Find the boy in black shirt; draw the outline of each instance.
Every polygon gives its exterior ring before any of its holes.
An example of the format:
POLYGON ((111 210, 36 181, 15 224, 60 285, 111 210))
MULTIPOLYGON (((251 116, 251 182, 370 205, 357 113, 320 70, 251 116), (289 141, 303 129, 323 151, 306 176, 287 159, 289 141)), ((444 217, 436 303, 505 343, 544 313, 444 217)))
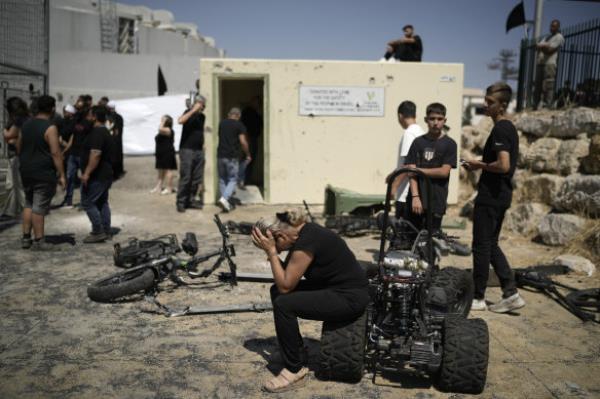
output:
MULTIPOLYGON (((405 161, 406 167, 417 168, 428 176, 431 180, 432 196, 431 201, 432 225, 433 231, 440 230, 442 218, 446 211, 449 179, 451 169, 456 168, 457 160, 457 145, 455 141, 445 134, 446 114, 446 109, 444 105, 439 103, 432 103, 427 107, 425 120, 428 127, 428 132, 413 141, 405 161)), ((424 215, 428 203, 427 192, 424 181, 416 176, 411 176, 409 194, 411 205, 411 211, 408 219, 420 230, 425 227, 424 215)))
POLYGON ((512 95, 512 89, 506 83, 500 82, 487 87, 485 100, 486 114, 492 118, 495 124, 485 144, 482 161, 472 160, 463 163, 470 170, 483 170, 478 185, 478 192, 475 202, 473 221, 473 275, 475 286, 474 299, 471 310, 486 310, 485 293, 489 272, 489 266, 492 265, 499 279, 503 293, 503 299, 497 303, 490 306, 489 310, 500 313, 505 313, 522 307, 526 304, 517 291, 514 277, 509 264, 498 243, 499 235, 506 210, 511 206, 512 188, 511 180, 515 170, 518 156, 518 134, 513 124, 507 119, 505 112, 512 95))
POLYGON ((82 174, 81 178, 82 186, 82 205, 85 210, 92 225, 92 233, 82 241, 86 243, 94 243, 103 242, 109 238, 111 233, 111 212, 108 201, 110 188, 112 183, 113 173, 111 161, 114 149, 110 133, 105 125, 107 118, 107 111, 105 107, 99 106, 93 106, 88 114, 88 120, 93 123, 93 128, 85 138, 82 144, 81 158, 82 174))

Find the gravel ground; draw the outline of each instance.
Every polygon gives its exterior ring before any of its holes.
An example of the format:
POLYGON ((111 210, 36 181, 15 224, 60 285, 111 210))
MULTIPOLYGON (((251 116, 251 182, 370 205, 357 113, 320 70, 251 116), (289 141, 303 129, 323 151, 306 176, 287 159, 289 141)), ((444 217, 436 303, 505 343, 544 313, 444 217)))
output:
MULTIPOLYGON (((148 238, 174 232, 181 238, 186 231, 198 234, 201 252, 219 248, 219 234, 211 218, 220 210, 213 206, 180 214, 175 211, 174 197, 147 194, 154 182, 153 157, 126 158, 127 176, 114 184, 111 194, 113 225, 121 230, 111 243, 83 245, 82 240, 90 229, 85 213, 72 209, 57 209, 47 218, 47 234, 55 239, 74 238, 74 245, 67 243, 55 245, 50 252, 38 253, 19 249, 20 226, 4 223, 0 236, 0 398, 246 398, 276 396, 262 393, 259 386, 280 364, 271 313, 254 313, 169 318, 153 312, 154 308, 139 297, 113 304, 100 304, 87 299, 86 288, 89 283, 118 270, 112 263, 112 243, 126 241, 128 237, 148 238)), ((487 385, 482 398, 600 398, 600 326, 582 323, 552 300, 537 292, 521 290, 528 305, 513 316, 483 312, 471 316, 485 319, 490 329, 490 356, 487 385)), ((466 395, 440 393, 433 388, 429 380, 405 375, 378 377, 374 385, 367 376, 358 385, 318 381, 314 376, 318 356, 321 322, 301 321, 301 329, 309 349, 310 383, 287 396, 298 398, 460 398, 466 395)), ((268 302, 268 284, 242 283, 232 289, 212 277, 187 287, 179 287, 165 281, 158 296, 160 301, 173 307, 268 302)), ((520 267, 547 262, 559 253, 559 249, 541 246, 524 237, 505 235, 501 244, 513 266, 520 267)), ((237 250, 236 262, 240 271, 269 273, 264 256, 252 246, 248 236, 233 235, 233 242, 237 250)), ((223 220, 254 221, 263 216, 269 216, 282 206, 257 206, 239 207, 229 215, 222 215, 223 220)), ((361 261, 371 261, 379 243, 374 235, 346 239, 361 261)), ((559 281, 581 288, 600 287, 600 280, 597 274, 590 278, 578 275, 560 276, 559 281)), ((450 256, 443 259, 442 266, 470 267, 471 258, 450 256)), ((466 230, 448 230, 469 243, 471 230, 469 225, 466 230)), ((492 302, 501 296, 498 287, 488 290, 492 302)))

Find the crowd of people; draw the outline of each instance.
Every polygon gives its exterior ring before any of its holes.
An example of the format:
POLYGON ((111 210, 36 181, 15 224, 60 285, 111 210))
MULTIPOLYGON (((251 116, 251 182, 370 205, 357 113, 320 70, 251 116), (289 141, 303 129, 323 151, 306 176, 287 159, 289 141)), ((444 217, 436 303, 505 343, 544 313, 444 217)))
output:
POLYGON ((91 225, 91 232, 82 242, 89 243, 105 242, 112 235, 109 193, 112 182, 124 175, 122 138, 123 134, 123 118, 116 112, 115 103, 103 96, 95 106, 91 95, 80 95, 74 105, 66 104, 61 115, 56 112, 56 99, 47 95, 42 95, 32 101, 30 106, 20 97, 10 97, 5 104, 9 119, 3 131, 3 138, 8 147, 9 171, 8 199, 1 213, 15 217, 22 213, 22 249, 44 249, 46 245, 44 238, 44 223, 58 184, 64 189, 64 197, 60 206, 73 208, 73 196, 76 186, 80 187, 81 201, 79 208, 85 210, 91 225))

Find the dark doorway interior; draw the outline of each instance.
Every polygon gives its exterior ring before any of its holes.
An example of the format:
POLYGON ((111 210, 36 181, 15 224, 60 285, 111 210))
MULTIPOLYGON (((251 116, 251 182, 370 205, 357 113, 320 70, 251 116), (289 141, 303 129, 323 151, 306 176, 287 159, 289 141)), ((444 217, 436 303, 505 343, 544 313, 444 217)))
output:
POLYGON ((219 116, 220 120, 226 118, 229 111, 232 107, 239 107, 242 111, 242 121, 247 129, 251 155, 253 160, 247 167, 246 171, 245 182, 246 185, 256 185, 264 197, 264 153, 263 149, 264 137, 264 125, 263 121, 264 109, 264 79, 221 79, 219 87, 220 93, 220 101, 219 116))

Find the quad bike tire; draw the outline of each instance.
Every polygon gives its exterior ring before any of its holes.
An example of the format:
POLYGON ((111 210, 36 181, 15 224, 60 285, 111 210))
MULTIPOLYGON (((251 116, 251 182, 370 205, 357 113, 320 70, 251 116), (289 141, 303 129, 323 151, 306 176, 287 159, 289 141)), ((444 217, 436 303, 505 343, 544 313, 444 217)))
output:
POLYGON ((151 269, 134 269, 117 273, 97 281, 88 286, 87 292, 90 299, 99 302, 109 302, 150 288, 154 283, 155 278, 154 273, 151 269))
POLYGON ((441 301, 428 301, 430 308, 434 313, 458 315, 466 318, 470 310, 474 296, 474 284, 471 274, 467 271, 452 267, 447 267, 437 272, 433 277, 429 291, 433 293, 436 289, 445 291, 445 298, 441 301))
POLYGON ((436 384, 438 389, 445 392, 476 394, 483 392, 486 383, 489 352, 489 334, 487 325, 483 319, 465 319, 458 317, 447 317, 444 324, 443 349, 442 363, 436 377, 436 384))
POLYGON ((316 375, 320 380, 326 380, 356 383, 362 379, 364 370, 364 366, 367 312, 365 312, 357 319, 345 322, 323 322, 322 330, 319 369, 316 375))

